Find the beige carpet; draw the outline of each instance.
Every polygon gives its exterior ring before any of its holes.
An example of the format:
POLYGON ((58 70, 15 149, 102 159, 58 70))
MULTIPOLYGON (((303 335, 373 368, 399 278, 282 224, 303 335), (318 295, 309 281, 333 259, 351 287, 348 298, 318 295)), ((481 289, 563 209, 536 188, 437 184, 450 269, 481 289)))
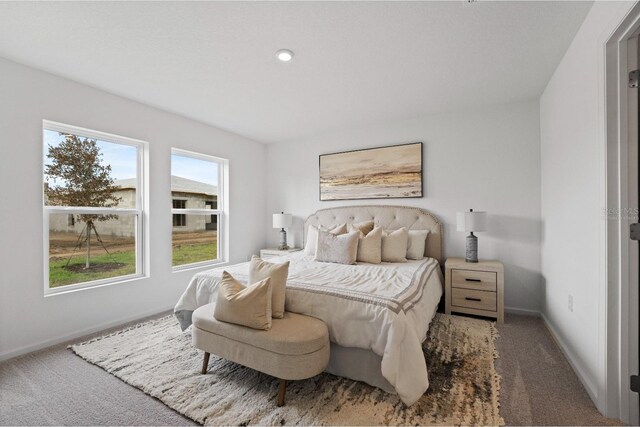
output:
POLYGON ((278 382, 271 377, 212 356, 207 375, 199 375, 202 353, 192 347, 190 335, 181 333, 174 318, 170 316, 154 320, 102 337, 72 346, 74 352, 130 384, 159 399, 173 409, 198 422, 209 425, 268 424, 339 424, 356 425, 401 424, 504 424, 498 412, 500 378, 494 368, 496 330, 489 321, 437 314, 424 348, 430 375, 430 389, 417 403, 408 408, 397 398, 365 384, 325 374, 307 380, 288 383, 287 404, 281 408, 274 406, 278 382))
POLYGON ((606 418, 598 412, 587 392, 566 359, 541 318, 509 314, 504 324, 498 325, 499 338, 495 343, 501 357, 496 360, 496 369, 502 375, 501 388, 501 414, 509 425, 566 425, 571 426, 590 425, 624 425, 620 420, 606 418))

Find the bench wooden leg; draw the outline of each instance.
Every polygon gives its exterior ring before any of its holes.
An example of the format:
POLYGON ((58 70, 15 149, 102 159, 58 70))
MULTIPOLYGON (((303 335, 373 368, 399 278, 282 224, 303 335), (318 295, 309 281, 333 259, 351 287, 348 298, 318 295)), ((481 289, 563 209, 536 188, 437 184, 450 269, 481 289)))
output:
POLYGON ((277 406, 280 407, 284 405, 285 401, 286 384, 286 380, 282 379, 279 379, 279 390, 278 395, 277 406))
POLYGON ((210 355, 210 353, 206 352, 204 354, 204 358, 201 372, 203 375, 207 373, 208 366, 210 355))

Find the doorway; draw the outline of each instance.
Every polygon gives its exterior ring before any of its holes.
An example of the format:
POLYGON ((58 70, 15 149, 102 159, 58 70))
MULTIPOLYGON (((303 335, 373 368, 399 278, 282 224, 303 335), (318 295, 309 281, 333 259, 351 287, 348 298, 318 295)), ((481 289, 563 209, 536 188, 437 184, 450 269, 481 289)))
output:
POLYGON ((626 423, 636 425, 640 424, 640 396, 630 389, 632 375, 640 375, 640 356, 639 352, 640 330, 639 319, 640 299, 640 253, 639 242, 630 238, 630 225, 639 222, 640 193, 639 176, 639 115, 640 89, 630 87, 630 72, 640 69, 640 58, 638 38, 640 31, 640 5, 636 4, 606 44, 605 68, 606 92, 606 143, 603 151, 605 172, 604 177, 605 197, 603 202, 606 209, 603 267, 606 272, 603 284, 601 308, 603 325, 601 366, 605 374, 605 383, 601 386, 602 393, 598 398, 598 407, 605 415, 619 418, 626 423))
MULTIPOLYGON (((627 89, 627 157, 626 162, 627 174, 627 196, 628 210, 621 215, 628 225, 627 230, 633 225, 640 222, 639 214, 640 210, 640 181, 639 168, 640 157, 639 145, 640 131, 639 127, 640 101, 640 59, 638 37, 638 30, 627 40, 627 71, 629 78, 627 89)), ((628 252, 628 299, 626 305, 628 330, 626 334, 628 338, 626 343, 628 358, 628 369, 629 375, 640 375, 640 355, 639 351, 640 329, 638 312, 640 307, 640 240, 632 239, 627 231, 626 240, 622 234, 621 240, 628 243, 628 252)), ((629 422, 636 425, 640 422, 640 401, 638 392, 628 389, 629 422)), ((623 339, 621 340, 621 353, 625 344, 623 339)), ((621 306, 625 304, 621 298, 621 306)), ((631 380, 628 387, 631 388, 631 380)))

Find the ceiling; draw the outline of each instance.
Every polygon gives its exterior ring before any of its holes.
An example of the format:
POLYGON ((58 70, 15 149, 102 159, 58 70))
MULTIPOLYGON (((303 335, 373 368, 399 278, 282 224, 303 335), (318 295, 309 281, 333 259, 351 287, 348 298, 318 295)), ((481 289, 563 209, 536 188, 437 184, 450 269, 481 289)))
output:
POLYGON ((433 113, 538 98, 593 3, 589 2, 491 2, 482 0, 471 3, 464 1, 438 2, 61 2, 0 2, 0 56, 22 63, 267 143, 298 139, 341 128, 378 122, 415 118, 433 113), (296 53, 293 61, 285 64, 275 59, 276 50, 287 47, 296 53))

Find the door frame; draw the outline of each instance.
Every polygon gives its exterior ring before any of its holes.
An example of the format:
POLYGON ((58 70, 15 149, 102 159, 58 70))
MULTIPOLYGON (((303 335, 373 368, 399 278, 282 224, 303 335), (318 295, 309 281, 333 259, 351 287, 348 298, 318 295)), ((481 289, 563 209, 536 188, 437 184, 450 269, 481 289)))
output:
POLYGON ((629 223, 638 221, 633 219, 632 211, 634 198, 629 195, 638 193, 637 164, 630 164, 629 155, 635 154, 635 147, 629 147, 629 137, 637 138, 637 115, 629 105, 637 100, 638 93, 629 96, 628 73, 629 68, 638 68, 638 58, 628 54, 628 48, 635 46, 636 40, 631 40, 640 30, 640 4, 635 4, 605 45, 605 109, 605 116, 601 123, 605 123, 604 137, 606 142, 604 149, 604 185, 602 233, 605 237, 601 287, 599 311, 599 358, 605 381, 599 386, 597 402, 598 409, 607 416, 620 418, 625 423, 637 425, 640 421, 638 407, 638 394, 629 390, 629 378, 631 374, 638 374, 638 338, 639 334, 638 271, 637 250, 629 239, 629 223))

